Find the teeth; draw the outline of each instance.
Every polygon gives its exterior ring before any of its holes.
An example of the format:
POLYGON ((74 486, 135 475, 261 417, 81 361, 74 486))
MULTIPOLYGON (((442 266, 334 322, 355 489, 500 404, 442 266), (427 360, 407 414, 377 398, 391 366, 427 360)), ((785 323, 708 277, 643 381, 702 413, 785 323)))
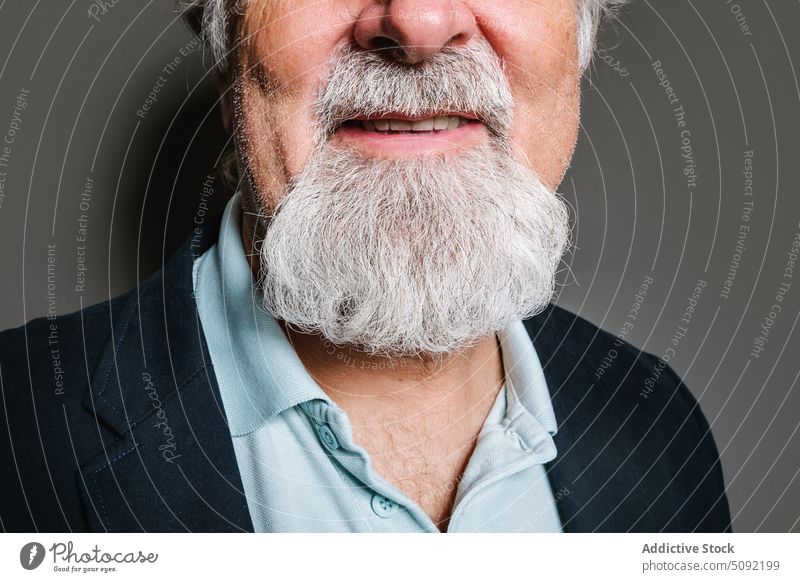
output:
POLYGON ((435 121, 432 117, 431 119, 423 120, 416 121, 412 123, 412 131, 430 131, 434 130, 435 121))
POLYGON ((370 131, 377 131, 382 132, 391 131, 420 132, 439 131, 449 129, 455 129, 461 127, 466 122, 463 118, 456 116, 443 116, 414 121, 394 119, 387 119, 365 120, 361 122, 364 129, 370 131))
POLYGON ((434 121, 434 130, 443 130, 449 128, 449 117, 436 117, 434 121))
POLYGON ((411 121, 403 120, 390 120, 390 129, 393 131, 408 131, 412 130, 412 125, 413 125, 411 121))

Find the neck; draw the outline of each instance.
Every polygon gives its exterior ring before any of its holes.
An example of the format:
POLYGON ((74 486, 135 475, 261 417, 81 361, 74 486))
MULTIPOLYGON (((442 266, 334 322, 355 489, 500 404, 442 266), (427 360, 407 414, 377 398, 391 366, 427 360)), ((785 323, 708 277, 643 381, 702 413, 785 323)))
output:
POLYGON ((503 369, 500 348, 496 336, 487 337, 458 352, 441 356, 424 355, 405 357, 373 356, 353 348, 335 346, 321 336, 301 333, 282 324, 288 338, 309 373, 330 398, 346 410, 355 412, 361 409, 379 407, 384 403, 394 407, 400 404, 407 410, 430 410, 443 406, 452 411, 454 405, 463 411, 489 399, 493 401, 503 382, 503 369))

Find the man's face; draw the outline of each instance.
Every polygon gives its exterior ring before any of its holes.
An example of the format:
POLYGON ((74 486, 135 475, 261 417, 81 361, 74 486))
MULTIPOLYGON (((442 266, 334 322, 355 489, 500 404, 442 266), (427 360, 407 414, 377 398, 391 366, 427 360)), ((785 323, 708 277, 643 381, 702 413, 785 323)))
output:
MULTIPOLYGON (((579 73, 577 61, 576 0, 412 0, 379 2, 375 0, 249 0, 239 31, 239 63, 246 75, 241 78, 239 116, 240 127, 245 123, 252 138, 248 144, 251 171, 268 210, 276 204, 287 183, 306 167, 314 146, 315 115, 314 102, 329 76, 331 56, 344 45, 362 50, 381 49, 394 43, 409 47, 406 55, 398 51, 381 51, 390 61, 394 58, 423 65, 445 46, 465 46, 484 39, 503 65, 514 102, 514 116, 509 137, 517 159, 530 166, 548 188, 557 188, 573 153, 579 119, 579 73)), ((396 136, 377 136, 344 128, 334 138, 358 146, 363 156, 398 157, 437 151, 453 156, 487 137, 485 129, 471 127, 436 135, 396 136)))
POLYGON ((333 341, 387 354, 443 353, 453 351, 542 308, 551 295, 557 263, 569 237, 564 206, 554 193, 574 150, 579 114, 579 81, 574 0, 250 0, 238 29, 239 43, 232 86, 233 122, 241 165, 245 172, 245 209, 259 213, 262 288, 269 311, 303 330, 321 333, 333 341))

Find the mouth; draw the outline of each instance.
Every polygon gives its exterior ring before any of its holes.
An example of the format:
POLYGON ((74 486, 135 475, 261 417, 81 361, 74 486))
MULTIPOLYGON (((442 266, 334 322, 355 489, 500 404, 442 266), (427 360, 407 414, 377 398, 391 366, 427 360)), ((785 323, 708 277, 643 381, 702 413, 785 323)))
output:
POLYGON ((396 113, 391 113, 369 116, 358 116, 343 122, 334 133, 333 139, 345 142, 355 147, 365 156, 387 158, 399 157, 429 153, 439 153, 476 145, 487 136, 486 125, 475 116, 465 113, 442 112, 425 116, 413 117, 396 113))
POLYGON ((409 133, 438 132, 461 128, 469 123, 477 123, 477 118, 460 115, 441 115, 415 118, 395 115, 372 117, 364 116, 345 121, 342 125, 360 128, 366 131, 375 131, 383 133, 409 133))

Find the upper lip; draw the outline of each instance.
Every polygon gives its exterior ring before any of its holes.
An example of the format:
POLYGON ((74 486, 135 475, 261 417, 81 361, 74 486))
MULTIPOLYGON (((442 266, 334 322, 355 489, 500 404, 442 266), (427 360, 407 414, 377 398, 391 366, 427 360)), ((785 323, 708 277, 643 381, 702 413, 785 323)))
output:
POLYGON ((360 115, 346 119, 349 121, 370 121, 386 119, 413 121, 418 121, 438 117, 460 117, 471 120, 479 120, 479 117, 475 114, 463 112, 451 112, 430 112, 423 114, 413 116, 397 112, 391 112, 367 115, 360 115))

